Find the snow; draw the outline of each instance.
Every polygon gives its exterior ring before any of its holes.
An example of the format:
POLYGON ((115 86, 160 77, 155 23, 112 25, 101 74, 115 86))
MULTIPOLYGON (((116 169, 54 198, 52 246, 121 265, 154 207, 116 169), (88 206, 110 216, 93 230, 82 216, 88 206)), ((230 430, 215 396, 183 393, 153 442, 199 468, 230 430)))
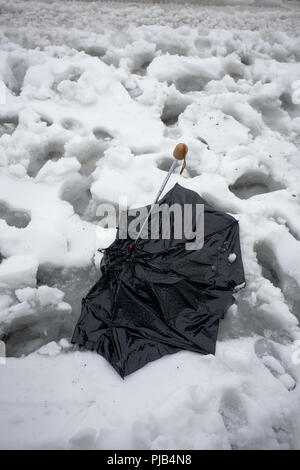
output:
POLYGON ((236 255, 235 253, 230 253, 228 257, 228 261, 231 263, 235 263, 233 262, 235 261, 237 256, 236 255))
MULTIPOLYGON (((0 78, 5 84, 5 100, 0 103, 0 338, 6 345, 7 360, 0 359, 0 448, 79 449, 300 449, 299 383, 300 297, 300 178, 299 145, 300 122, 299 101, 299 3, 290 1, 217 1, 212 5, 205 2, 172 3, 55 1, 17 1, 10 3, 0 0, 0 78), (98 278, 101 255, 96 249, 108 246, 115 236, 115 228, 101 228, 97 209, 100 202, 138 207, 152 202, 170 166, 173 148, 180 141, 189 146, 186 171, 180 176, 178 166, 165 191, 177 182, 197 192, 216 208, 228 212, 238 219, 247 285, 235 293, 236 301, 220 325, 216 356, 203 356, 185 351, 160 359, 122 380, 103 358, 91 352, 80 351, 69 342, 80 311, 81 298, 98 278)), ((234 263, 237 255, 230 253, 228 263, 234 263)))

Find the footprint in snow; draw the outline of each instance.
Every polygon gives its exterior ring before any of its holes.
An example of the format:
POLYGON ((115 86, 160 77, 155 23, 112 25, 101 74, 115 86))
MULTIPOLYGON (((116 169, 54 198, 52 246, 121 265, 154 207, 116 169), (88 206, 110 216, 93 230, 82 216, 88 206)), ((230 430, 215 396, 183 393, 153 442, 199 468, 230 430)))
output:
POLYGON ((224 424, 226 428, 229 433, 234 433, 238 431, 242 427, 247 425, 248 421, 247 414, 244 405, 240 396, 238 392, 234 388, 226 390, 221 399, 219 409, 219 413, 221 414, 224 424))
POLYGON ((71 437, 69 441, 70 444, 72 449, 76 450, 89 450, 94 448, 95 446, 97 435, 97 431, 93 428, 85 428, 80 430, 71 437))
POLYGON ((0 201, 0 219, 4 219, 8 225, 13 226, 17 228, 25 228, 29 224, 31 219, 29 214, 25 211, 15 209, 11 207, 10 207, 8 203, 4 201, 0 201))
POLYGON ((261 339, 256 342, 255 347, 255 352, 257 356, 262 362, 272 375, 281 382, 284 387, 289 391, 294 390, 296 386, 296 382, 294 378, 287 370, 286 365, 282 361, 273 343, 266 339, 261 339))
POLYGON ((82 124, 79 120, 72 118, 68 117, 70 118, 65 118, 61 121, 61 125, 64 129, 72 131, 76 131, 79 132, 83 128, 82 124))

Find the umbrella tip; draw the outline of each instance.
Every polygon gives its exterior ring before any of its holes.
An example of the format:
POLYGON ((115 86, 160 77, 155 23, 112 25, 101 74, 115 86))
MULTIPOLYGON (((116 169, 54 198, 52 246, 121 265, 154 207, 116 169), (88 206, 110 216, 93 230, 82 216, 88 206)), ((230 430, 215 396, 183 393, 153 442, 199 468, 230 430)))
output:
POLYGON ((178 160, 184 160, 188 151, 188 148, 186 144, 184 143, 178 143, 174 149, 173 154, 174 158, 178 160))
POLYGON ((175 159, 179 160, 183 160, 183 164, 181 169, 180 171, 180 175, 182 174, 186 166, 186 155, 188 151, 188 149, 187 145, 183 143, 178 143, 180 144, 177 144, 173 152, 173 155, 175 159))

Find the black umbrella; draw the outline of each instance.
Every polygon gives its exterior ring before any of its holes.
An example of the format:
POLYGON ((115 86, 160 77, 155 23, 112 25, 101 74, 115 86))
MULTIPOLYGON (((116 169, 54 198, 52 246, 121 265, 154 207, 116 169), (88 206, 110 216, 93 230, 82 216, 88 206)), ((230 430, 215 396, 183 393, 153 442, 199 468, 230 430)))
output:
MULTIPOLYGON (((140 235, 137 240, 120 238, 120 229, 115 240, 105 251, 101 264, 101 277, 83 299, 81 315, 74 331, 72 342, 96 351, 107 359, 120 375, 124 377, 142 367, 149 362, 182 349, 207 354, 214 354, 219 322, 233 302, 233 290, 244 282, 244 273, 240 249, 238 221, 231 216, 216 210, 210 206, 195 192, 185 188, 177 183, 158 203, 158 208, 165 204, 169 207, 176 204, 183 208, 188 204, 192 209, 192 224, 194 229, 197 218, 195 208, 199 205, 204 205, 204 244, 202 248, 194 249, 187 249, 187 243, 191 241, 183 234, 179 239, 174 236, 175 220, 171 213, 171 224, 170 239, 163 238, 161 218, 159 224, 158 239, 143 239, 140 235)), ((147 206, 149 215, 146 221, 146 233, 150 233, 151 223, 155 216, 151 212, 152 206, 147 206)), ((132 216, 128 214, 128 223, 132 222, 132 216)))

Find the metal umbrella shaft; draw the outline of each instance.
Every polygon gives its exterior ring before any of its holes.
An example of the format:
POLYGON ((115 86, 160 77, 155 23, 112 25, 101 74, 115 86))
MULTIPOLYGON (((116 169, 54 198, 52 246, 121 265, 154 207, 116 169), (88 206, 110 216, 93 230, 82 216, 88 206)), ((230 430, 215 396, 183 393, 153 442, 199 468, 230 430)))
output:
POLYGON ((148 221, 153 209, 155 205, 158 201, 170 177, 178 163, 177 160, 174 160, 162 184, 157 194, 156 198, 154 202, 151 206, 150 210, 138 234, 136 239, 135 240, 135 244, 140 237, 140 236, 145 226, 148 221))

